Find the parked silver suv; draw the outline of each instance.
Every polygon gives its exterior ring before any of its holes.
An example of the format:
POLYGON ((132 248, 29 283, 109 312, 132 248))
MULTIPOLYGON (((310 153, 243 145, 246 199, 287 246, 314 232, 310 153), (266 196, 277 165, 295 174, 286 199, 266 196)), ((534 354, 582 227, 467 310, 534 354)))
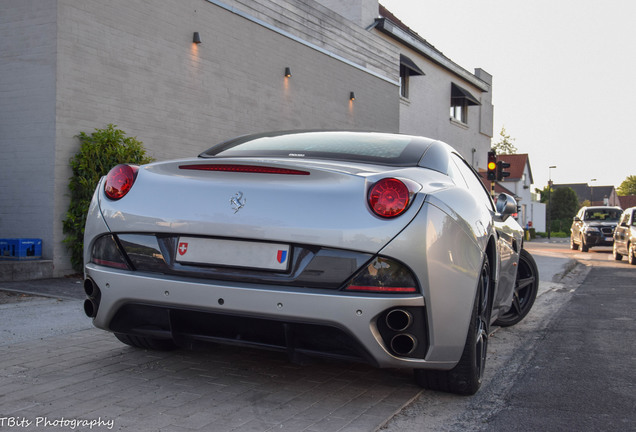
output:
POLYGON ((615 260, 621 260, 624 254, 628 257, 628 262, 633 265, 636 265, 636 207, 631 207, 624 211, 616 228, 614 234, 613 255, 615 260))
POLYGON ((622 211, 619 207, 596 206, 592 207, 582 207, 574 218, 571 230, 570 244, 572 251, 580 248, 581 252, 587 252, 591 247, 598 246, 612 246, 614 241, 613 235, 622 211))

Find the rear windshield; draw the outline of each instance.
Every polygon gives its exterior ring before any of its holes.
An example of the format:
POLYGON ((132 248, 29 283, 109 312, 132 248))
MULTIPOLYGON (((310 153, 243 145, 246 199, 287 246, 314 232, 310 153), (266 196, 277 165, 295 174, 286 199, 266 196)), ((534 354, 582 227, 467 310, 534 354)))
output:
POLYGON ((253 135, 239 138, 217 145, 200 154, 199 157, 208 158, 241 157, 268 157, 302 159, 319 159, 340 160, 398 166, 416 166, 430 144, 428 140, 412 136, 376 133, 336 132, 318 132, 280 133, 253 135))
POLYGON ((584 220, 589 221, 617 221, 620 217, 622 210, 617 209, 595 208, 593 209, 585 210, 584 220))

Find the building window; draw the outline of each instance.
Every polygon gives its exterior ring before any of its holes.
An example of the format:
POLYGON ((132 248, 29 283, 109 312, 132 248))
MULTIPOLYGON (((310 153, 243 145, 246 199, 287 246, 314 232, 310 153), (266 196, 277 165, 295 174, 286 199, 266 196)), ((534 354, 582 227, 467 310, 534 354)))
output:
POLYGON ((408 98, 409 96, 409 79, 410 75, 407 68, 402 65, 400 65, 400 96, 404 98, 408 98))
POLYGON ((467 90, 451 82, 450 118, 465 124, 468 124, 468 106, 480 105, 480 102, 467 90))
POLYGON ((451 118, 463 123, 467 124, 467 104, 463 101, 451 101, 450 114, 451 118))
POLYGON ((404 98, 409 98, 410 78, 412 76, 421 76, 425 75, 423 71, 408 57, 401 54, 400 57, 400 96, 404 98))

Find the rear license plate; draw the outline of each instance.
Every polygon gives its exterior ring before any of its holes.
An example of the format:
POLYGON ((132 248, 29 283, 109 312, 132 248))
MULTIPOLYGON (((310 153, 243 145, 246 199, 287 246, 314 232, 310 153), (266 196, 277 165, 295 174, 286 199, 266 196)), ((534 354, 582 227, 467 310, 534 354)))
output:
POLYGON ((177 246, 176 262, 251 268, 281 271, 287 271, 290 252, 290 245, 284 244, 242 241, 189 237, 180 237, 177 246))

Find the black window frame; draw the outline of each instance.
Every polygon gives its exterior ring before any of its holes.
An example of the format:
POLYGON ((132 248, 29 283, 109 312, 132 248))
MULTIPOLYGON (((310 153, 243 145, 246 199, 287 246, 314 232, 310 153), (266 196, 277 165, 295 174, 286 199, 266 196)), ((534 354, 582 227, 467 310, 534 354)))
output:
POLYGON ((476 98, 467 90, 454 83, 451 83, 450 112, 450 117, 453 119, 466 125, 468 124, 468 106, 480 106, 481 104, 477 98, 476 98))

